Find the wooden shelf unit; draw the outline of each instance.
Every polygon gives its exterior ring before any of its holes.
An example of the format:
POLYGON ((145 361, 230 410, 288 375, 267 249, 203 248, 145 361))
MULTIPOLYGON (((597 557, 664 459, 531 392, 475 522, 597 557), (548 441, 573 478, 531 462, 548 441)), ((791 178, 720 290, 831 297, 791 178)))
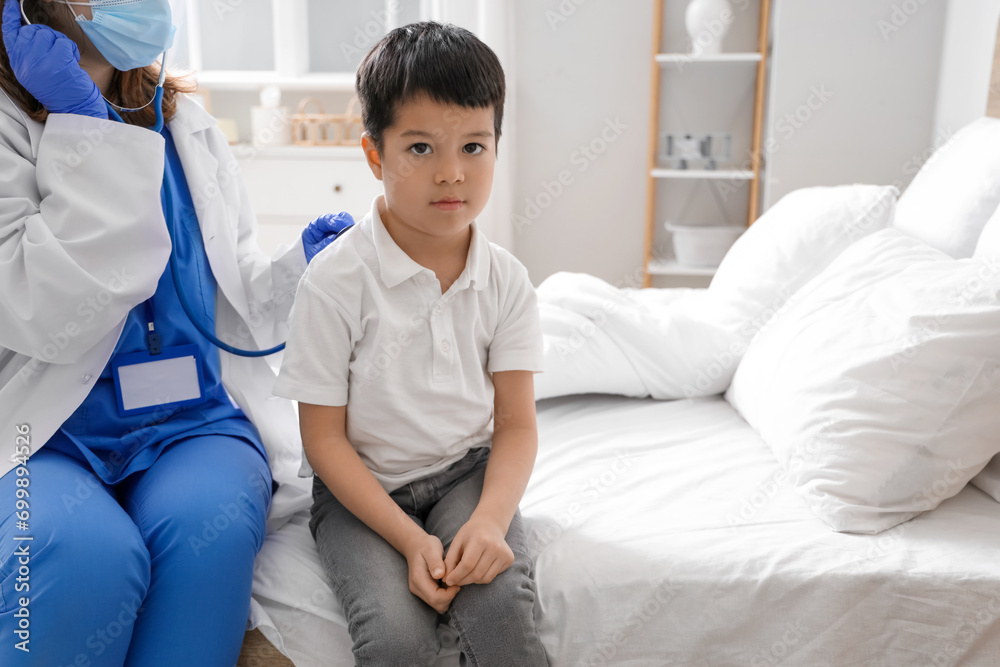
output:
POLYGON ((655 0, 653 27, 650 112, 649 121, 649 146, 647 168, 647 188, 643 270, 643 287, 651 287, 653 275, 712 276, 715 269, 680 265, 676 261, 653 258, 653 251, 656 235, 656 199, 658 183, 660 179, 728 179, 749 181, 749 191, 746 223, 748 227, 757 219, 761 185, 761 155, 771 0, 760 0, 757 41, 758 51, 749 53, 725 53, 696 56, 691 54, 659 52, 663 36, 664 0, 655 0), (749 170, 686 170, 660 167, 657 158, 659 143, 659 123, 661 96, 661 79, 663 66, 671 63, 709 66, 713 63, 756 63, 756 68, 749 170))

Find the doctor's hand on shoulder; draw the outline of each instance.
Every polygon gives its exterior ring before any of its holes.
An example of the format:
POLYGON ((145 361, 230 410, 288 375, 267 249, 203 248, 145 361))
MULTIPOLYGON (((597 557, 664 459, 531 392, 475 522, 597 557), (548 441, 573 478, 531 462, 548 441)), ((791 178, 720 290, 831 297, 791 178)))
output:
POLYGON ((311 262, 314 256, 335 240, 338 236, 355 224, 351 215, 345 211, 335 214, 325 214, 317 218, 307 225, 302 234, 303 244, 307 262, 311 262))
POLYGON ((108 114, 100 90, 92 79, 80 66, 80 54, 77 44, 67 36, 46 25, 34 24, 22 26, 19 0, 6 0, 3 7, 2 24, 3 41, 9 57, 11 70, 21 85, 51 113, 84 115, 107 120, 108 114))

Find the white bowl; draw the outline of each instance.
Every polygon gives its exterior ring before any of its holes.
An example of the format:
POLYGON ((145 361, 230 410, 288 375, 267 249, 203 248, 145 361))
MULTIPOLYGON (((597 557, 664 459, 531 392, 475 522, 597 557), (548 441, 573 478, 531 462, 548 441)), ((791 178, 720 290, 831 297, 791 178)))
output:
POLYGON ((674 253, 678 263, 684 265, 714 267, 719 265, 731 246, 746 228, 729 225, 715 226, 692 226, 678 225, 668 222, 664 225, 672 234, 674 253))

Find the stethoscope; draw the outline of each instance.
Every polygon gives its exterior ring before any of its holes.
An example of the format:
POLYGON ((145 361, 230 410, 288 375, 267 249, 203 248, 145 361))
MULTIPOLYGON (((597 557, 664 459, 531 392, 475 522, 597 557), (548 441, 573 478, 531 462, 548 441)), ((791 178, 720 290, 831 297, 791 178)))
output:
MULTIPOLYGON (((171 273, 179 300, 185 313, 198 332, 215 346, 234 355, 246 357, 262 357, 277 353, 285 348, 285 343, 263 350, 246 350, 232 346, 218 339, 197 317, 183 289, 175 254, 171 252, 169 262, 171 273)), ((105 98, 110 119, 125 123, 119 112, 135 112, 146 108, 151 104, 155 105, 156 121, 150 129, 157 133, 162 132, 164 125, 162 103, 166 73, 166 64, 167 51, 161 57, 161 68, 153 98, 143 106, 135 108, 127 108, 116 105, 105 98)), ((169 179, 164 176, 163 185, 166 192, 164 214, 172 236, 177 239, 174 215, 173 196, 169 179)), ((145 307, 150 334, 156 336, 153 323, 153 309, 148 299, 145 307)), ((23 19, 28 25, 32 24, 24 12, 23 3, 19 3, 23 19)), ((147 344, 151 350, 150 338, 148 333, 147 344)))
MULTIPOLYGON (((197 317, 183 289, 175 253, 170 253, 169 264, 177 295, 185 313, 198 332, 215 346, 234 355, 246 357, 262 357, 277 353, 285 348, 285 343, 263 350, 247 350, 235 347, 218 339, 197 317)), ((156 121, 151 130, 160 134, 164 126, 162 107, 163 89, 166 73, 166 52, 164 52, 157 86, 151 103, 155 105, 156 121)), ((164 200, 164 214, 172 236, 177 239, 176 221, 174 215, 172 187, 169 179, 165 177, 162 183, 166 193, 164 200)), ((113 104, 106 100, 110 117, 120 122, 124 122, 113 104)), ((152 331, 151 308, 147 302, 147 317, 152 331)), ((126 111, 135 111, 145 108, 148 104, 136 109, 122 109, 126 111)))

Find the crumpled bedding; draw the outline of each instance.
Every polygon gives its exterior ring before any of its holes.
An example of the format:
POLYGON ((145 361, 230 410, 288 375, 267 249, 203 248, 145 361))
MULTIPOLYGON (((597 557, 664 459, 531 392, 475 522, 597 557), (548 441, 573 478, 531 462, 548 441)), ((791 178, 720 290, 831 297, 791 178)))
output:
POLYGON ((705 289, 678 289, 646 290, 618 288, 590 275, 564 272, 552 275, 538 287, 537 292, 544 341, 545 372, 535 376, 536 399, 587 393, 600 393, 662 399, 686 398, 718 394, 725 390, 748 341, 723 320, 725 306, 705 289), (683 350, 683 354, 664 354, 672 350, 683 350))

